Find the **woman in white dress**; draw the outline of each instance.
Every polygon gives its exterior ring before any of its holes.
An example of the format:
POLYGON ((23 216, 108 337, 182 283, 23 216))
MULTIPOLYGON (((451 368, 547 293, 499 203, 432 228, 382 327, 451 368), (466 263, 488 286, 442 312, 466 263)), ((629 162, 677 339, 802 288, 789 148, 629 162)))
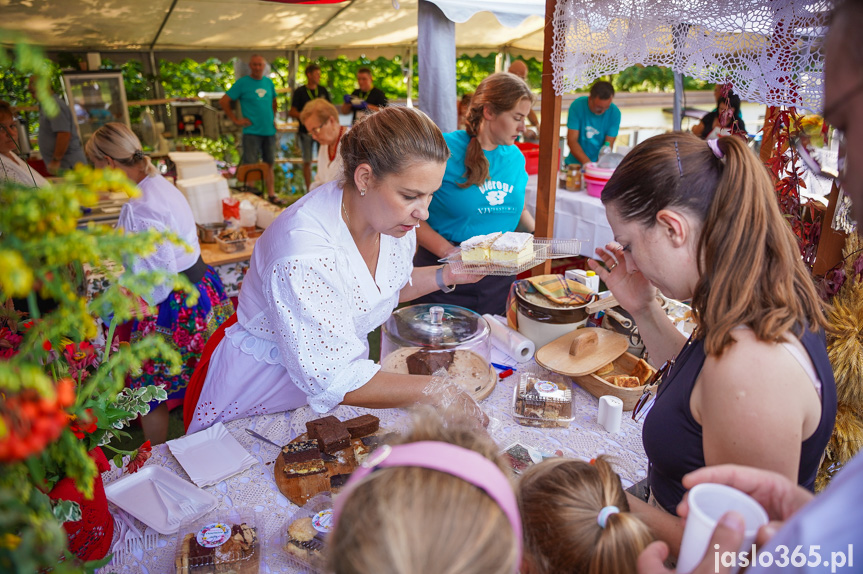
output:
MULTIPOLYGON (((85 151, 95 167, 120 169, 142 192, 122 207, 117 226, 127 233, 138 233, 153 229, 163 232, 172 232, 181 238, 186 246, 163 241, 153 253, 145 257, 133 257, 126 263, 133 273, 164 271, 175 275, 183 274, 194 285, 197 296, 196 304, 188 305, 191 296, 182 290, 174 290, 174 280, 164 281, 145 296, 147 303, 155 307, 156 312, 132 323, 131 338, 133 342, 150 335, 159 336, 180 354, 182 366, 178 373, 171 372, 169 364, 159 358, 144 361, 139 375, 129 378, 128 383, 132 388, 151 385, 161 386, 167 391, 169 401, 182 401, 190 378, 201 355, 208 337, 233 313, 233 307, 215 270, 203 262, 192 211, 185 197, 176 187, 160 175, 148 157, 144 156, 138 137, 122 123, 109 123, 97 130, 87 142, 85 151)), ((145 437, 155 445, 167 440, 169 409, 168 402, 153 401, 150 412, 141 418, 145 437)))
POLYGON ((348 128, 339 124, 338 111, 331 103, 321 97, 307 103, 300 114, 300 120, 314 140, 318 142, 319 146, 316 174, 314 179, 309 187, 310 191, 326 183, 340 178, 343 174, 343 164, 340 152, 340 145, 342 137, 348 128))
POLYGON ((343 176, 320 187, 284 211, 257 241, 240 294, 236 322, 213 336, 190 384, 189 398, 200 388, 197 404, 188 400, 184 418, 188 431, 193 433, 220 421, 294 409, 307 404, 321 414, 343 404, 373 408, 389 408, 423 403, 458 405, 478 418, 484 417, 468 394, 452 383, 443 387, 434 377, 385 373, 368 356, 367 335, 388 318, 398 303, 440 289, 451 290, 455 284, 476 282, 479 276, 454 274, 448 265, 413 268, 412 259, 416 246, 415 226, 427 218, 432 195, 440 186, 449 152, 439 129, 421 111, 391 106, 367 117, 342 136, 341 153, 344 166, 343 176))
POLYGON ((18 126, 11 107, 7 102, 0 100, 0 183, 7 182, 30 187, 42 187, 48 185, 47 179, 33 169, 16 154, 19 149, 18 136, 18 126))

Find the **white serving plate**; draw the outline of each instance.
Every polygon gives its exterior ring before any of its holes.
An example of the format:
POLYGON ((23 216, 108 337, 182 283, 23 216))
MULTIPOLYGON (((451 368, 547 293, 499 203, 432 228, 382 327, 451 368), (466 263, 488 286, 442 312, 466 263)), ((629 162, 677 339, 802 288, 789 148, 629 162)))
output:
POLYGON ((258 462, 239 444, 222 423, 219 422, 200 432, 167 442, 168 447, 194 483, 200 487, 210 486, 247 469, 258 462))
MULTIPOLYGON (((215 508, 218 503, 216 497, 173 474, 160 466, 151 465, 142 467, 139 471, 105 486, 105 492, 108 500, 160 533, 168 535, 176 533, 180 525, 180 519, 169 521, 167 512, 152 482, 158 482, 187 499, 200 510, 194 514, 200 517, 215 508)), ((196 516, 183 517, 190 520, 196 516)))

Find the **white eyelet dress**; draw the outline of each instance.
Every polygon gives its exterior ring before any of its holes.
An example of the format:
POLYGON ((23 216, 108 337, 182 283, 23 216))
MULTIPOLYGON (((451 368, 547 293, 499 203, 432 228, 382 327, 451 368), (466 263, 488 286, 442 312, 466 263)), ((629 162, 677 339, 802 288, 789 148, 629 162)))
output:
POLYGON ((416 239, 413 229, 401 239, 382 234, 376 275, 373 279, 341 216, 342 188, 333 180, 305 196, 280 215, 257 241, 239 297, 238 322, 226 330, 225 337, 214 351, 189 432, 195 432, 220 421, 295 409, 307 403, 317 412, 324 413, 341 404, 345 394, 362 386, 376 374, 380 367, 368 358, 367 336, 390 316, 398 303, 400 290, 409 282, 416 239))

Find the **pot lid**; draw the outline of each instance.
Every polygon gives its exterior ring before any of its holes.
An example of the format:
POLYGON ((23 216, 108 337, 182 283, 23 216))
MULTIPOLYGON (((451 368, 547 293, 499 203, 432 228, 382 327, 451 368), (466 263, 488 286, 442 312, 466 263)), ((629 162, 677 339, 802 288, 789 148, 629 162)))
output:
POLYGON ((581 328, 566 334, 544 346, 536 352, 536 362, 547 369, 569 376, 579 376, 594 372, 621 356, 628 348, 629 344, 627 338, 619 334, 606 329, 596 328, 581 328))
POLYGON ((420 304, 397 309, 384 324, 383 333, 399 346, 444 347, 457 347, 467 342, 488 338, 489 328, 485 320, 478 313, 456 305, 420 304))

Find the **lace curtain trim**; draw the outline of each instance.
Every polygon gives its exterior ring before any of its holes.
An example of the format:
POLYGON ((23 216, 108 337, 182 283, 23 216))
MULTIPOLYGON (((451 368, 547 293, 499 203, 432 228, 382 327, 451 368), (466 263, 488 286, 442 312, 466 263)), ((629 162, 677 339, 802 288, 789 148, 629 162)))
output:
POLYGON ((686 2, 661 2, 654 0, 559 0, 553 17, 554 39, 552 58, 554 88, 557 95, 587 86, 599 77, 617 72, 636 64, 667 67, 691 77, 716 83, 731 82, 734 90, 743 100, 771 105, 794 106, 814 111, 821 111, 823 93, 824 37, 833 4, 832 0, 690 0, 686 2))

